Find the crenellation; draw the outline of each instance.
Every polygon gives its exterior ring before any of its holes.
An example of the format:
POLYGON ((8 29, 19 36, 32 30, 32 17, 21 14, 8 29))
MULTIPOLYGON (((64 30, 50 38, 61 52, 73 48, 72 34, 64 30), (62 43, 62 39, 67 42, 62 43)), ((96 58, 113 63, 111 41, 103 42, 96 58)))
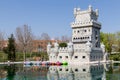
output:
POLYGON ((60 47, 59 52, 60 53, 68 53, 68 48, 66 47, 60 47))

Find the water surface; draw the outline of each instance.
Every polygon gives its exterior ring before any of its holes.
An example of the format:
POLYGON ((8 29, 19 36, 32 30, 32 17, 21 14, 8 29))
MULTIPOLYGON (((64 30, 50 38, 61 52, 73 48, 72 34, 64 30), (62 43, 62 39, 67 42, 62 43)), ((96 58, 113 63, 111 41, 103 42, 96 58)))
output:
POLYGON ((120 64, 100 64, 84 65, 78 65, 74 66, 76 65, 60 66, 55 66, 35 65, 29 66, 31 65, 16 64, 13 64, 9 65, 0 65, 0 80, 120 80, 120 64))

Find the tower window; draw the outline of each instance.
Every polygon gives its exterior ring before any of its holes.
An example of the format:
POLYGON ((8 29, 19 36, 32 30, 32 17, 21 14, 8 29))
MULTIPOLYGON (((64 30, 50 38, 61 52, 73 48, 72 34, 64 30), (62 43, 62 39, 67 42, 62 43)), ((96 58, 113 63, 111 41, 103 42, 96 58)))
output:
POLYGON ((89 31, 90 33, 90 28, 89 31))
POLYGON ((87 32, 87 30, 83 30, 86 32, 87 32))
POLYGON ((65 56, 65 58, 68 58, 68 56, 65 56))
POLYGON ((59 56, 59 58, 62 58, 62 56, 59 56))
POLYGON ((78 32, 79 34, 79 29, 78 32))
POLYGON ((78 70, 79 69, 75 69, 76 73, 78 70))
POLYGON ((68 69, 65 70, 68 71, 68 69))
POLYGON ((61 67, 59 70, 60 71, 62 71, 61 67))
POLYGON ((85 56, 81 57, 84 58, 85 58, 85 56))
POLYGON ((86 69, 83 69, 83 71, 86 71, 86 69))
POLYGON ((75 56, 75 58, 78 58, 78 56, 75 56))

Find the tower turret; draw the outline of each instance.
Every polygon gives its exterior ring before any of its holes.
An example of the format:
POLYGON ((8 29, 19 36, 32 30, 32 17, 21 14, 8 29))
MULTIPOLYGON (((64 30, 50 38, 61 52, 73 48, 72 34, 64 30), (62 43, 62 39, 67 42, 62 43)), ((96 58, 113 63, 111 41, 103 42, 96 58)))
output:
POLYGON ((51 46, 50 42, 49 44, 48 42, 47 49, 47 53, 50 54, 51 46))
POLYGON ((73 52, 73 44, 74 43, 70 42, 66 45, 68 45, 67 48, 68 46, 68 51, 70 56, 72 56, 73 52))
POLYGON ((57 53, 58 52, 59 44, 58 45, 57 40, 54 44, 54 52, 57 53))

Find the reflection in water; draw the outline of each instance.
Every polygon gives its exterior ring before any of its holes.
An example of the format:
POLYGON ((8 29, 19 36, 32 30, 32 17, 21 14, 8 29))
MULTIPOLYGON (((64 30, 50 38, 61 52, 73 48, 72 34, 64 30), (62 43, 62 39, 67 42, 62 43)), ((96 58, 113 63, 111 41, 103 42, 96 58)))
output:
POLYGON ((15 75, 16 70, 15 72, 16 68, 15 64, 11 64, 8 66, 6 66, 7 74, 7 80, 13 80, 15 75))
POLYGON ((17 65, 0 65, 0 80, 119 80, 120 78, 120 67, 119 67, 120 65, 116 65, 116 66, 113 65, 109 66, 111 65, 101 64, 84 65, 74 66, 76 65, 60 66, 44 66, 36 65, 30 66, 26 65, 24 66, 21 64, 17 65))
POLYGON ((24 66, 22 70, 20 68, 19 71, 16 73, 18 80, 47 80, 47 77, 46 76, 48 71, 48 67, 46 66, 42 67, 44 66, 24 66))
POLYGON ((12 64, 8 65, 0 66, 1 70, 0 68, 0 77, 1 79, 10 80, 14 80, 15 73, 17 68, 15 64, 12 64))
POLYGON ((49 80, 59 80, 57 79, 62 80, 106 80, 105 72, 104 65, 82 65, 80 66, 51 66, 49 67, 49 71, 47 75, 48 79, 49 80))

